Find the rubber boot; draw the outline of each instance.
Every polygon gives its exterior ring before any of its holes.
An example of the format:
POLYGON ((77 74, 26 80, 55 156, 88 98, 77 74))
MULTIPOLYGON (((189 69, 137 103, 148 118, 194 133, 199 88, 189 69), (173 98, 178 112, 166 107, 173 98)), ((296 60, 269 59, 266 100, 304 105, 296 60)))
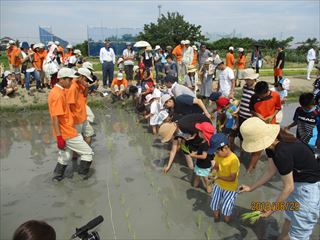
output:
POLYGON ((85 161, 81 160, 80 163, 79 167, 78 168, 78 173, 79 175, 83 175, 85 179, 87 177, 89 173, 89 169, 92 162, 93 161, 85 161))
POLYGON ((54 177, 52 178, 53 182, 54 180, 61 181, 64 177, 64 173, 67 166, 68 165, 63 165, 59 163, 58 162, 54 170, 54 177))

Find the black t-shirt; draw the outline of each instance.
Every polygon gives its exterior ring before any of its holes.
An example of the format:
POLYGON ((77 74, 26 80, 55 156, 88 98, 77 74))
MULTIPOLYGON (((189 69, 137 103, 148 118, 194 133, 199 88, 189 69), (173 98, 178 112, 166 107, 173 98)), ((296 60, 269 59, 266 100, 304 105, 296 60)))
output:
POLYGON ((268 157, 272 158, 281 176, 293 172, 293 176, 294 182, 303 182, 314 183, 320 181, 320 165, 314 154, 310 148, 299 140, 295 141, 297 142, 291 143, 285 143, 281 142, 276 145, 274 153, 270 148, 266 150, 268 157))
POLYGON ((281 59, 282 61, 280 65, 281 70, 282 69, 284 68, 285 58, 285 54, 283 50, 282 52, 280 52, 278 53, 275 67, 277 67, 280 61, 281 59))
POLYGON ((194 97, 184 94, 179 96, 175 99, 174 114, 175 115, 181 115, 183 116, 196 113, 203 113, 202 109, 196 104, 193 103, 194 97))
POLYGON ((211 123, 210 119, 205 116, 206 115, 200 114, 191 114, 183 117, 177 121, 177 124, 181 132, 190 134, 192 135, 198 132, 198 129, 195 128, 196 123, 208 122, 211 123))
MULTIPOLYGON (((204 168, 202 169, 210 168, 211 166, 211 161, 213 158, 213 156, 208 154, 206 159, 197 159, 196 164, 199 168, 204 168)), ((200 155, 204 152, 207 152, 209 148, 209 145, 207 141, 206 141, 204 142, 203 142, 199 145, 197 150, 197 154, 200 155)))

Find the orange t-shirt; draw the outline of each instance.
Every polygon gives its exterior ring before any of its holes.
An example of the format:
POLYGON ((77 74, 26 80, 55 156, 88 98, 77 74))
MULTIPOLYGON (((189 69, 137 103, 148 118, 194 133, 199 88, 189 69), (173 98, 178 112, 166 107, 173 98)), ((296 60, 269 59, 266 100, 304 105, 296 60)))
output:
POLYGON ((234 62, 235 58, 234 60, 234 55, 229 52, 228 52, 226 56, 226 66, 230 67, 232 70, 234 67, 234 62))
MULTIPOLYGON (((59 117, 58 118, 59 126, 62 137, 65 140, 73 138, 77 136, 78 134, 76 129, 74 126, 74 122, 73 117, 70 111, 68 103, 67 103, 65 90, 61 87, 57 85, 55 85, 53 89, 50 92, 48 97, 48 101, 49 111, 51 119, 55 116, 59 117)), ((53 130, 53 133, 55 137, 57 137, 57 133, 53 130)))
POLYGON ((38 52, 36 52, 33 57, 34 57, 33 66, 34 66, 36 70, 41 71, 42 67, 43 60, 42 58, 42 54, 38 52))
POLYGON ((72 51, 70 52, 65 53, 63 58, 63 62, 65 62, 65 60, 69 57, 73 56, 74 55, 72 51))
POLYGON ((11 61, 12 61, 11 57, 13 49, 11 46, 10 48, 6 50, 6 54, 8 59, 9 64, 13 64, 12 63, 11 61))
MULTIPOLYGON (((281 103, 280 96, 277 92, 273 91, 270 91, 268 95, 266 97, 260 98, 256 95, 255 94, 251 97, 250 102, 250 109, 259 114, 264 118, 269 117, 274 114, 276 110, 281 110, 281 103)), ((276 116, 274 116, 274 117, 270 123, 272 124, 276 124, 276 116)))
POLYGON ((21 65, 21 57, 20 59, 21 50, 15 46, 14 46, 12 50, 11 59, 11 63, 13 66, 14 67, 20 67, 21 65))
POLYGON ((241 59, 239 55, 238 57, 237 66, 238 69, 244 69, 245 68, 246 60, 246 56, 244 55, 242 55, 241 59))
POLYGON ((69 104, 71 113, 72 113, 74 120, 74 124, 77 125, 77 124, 81 124, 85 121, 87 117, 86 108, 86 98, 83 93, 84 93, 85 87, 81 85, 80 86, 76 80, 72 80, 72 83, 70 87, 66 92, 67 96, 67 103, 69 104))
POLYGON ((176 59, 177 62, 181 62, 183 57, 183 46, 182 48, 181 44, 178 45, 173 49, 172 54, 175 55, 176 59))
POLYGON ((196 66, 197 62, 198 55, 197 51, 194 50, 194 54, 193 57, 194 55, 191 65, 196 66))
POLYGON ((124 78, 121 80, 116 79, 118 78, 114 78, 111 85, 111 89, 114 85, 116 85, 120 88, 121 85, 124 85, 125 89, 128 85, 128 81, 124 78))

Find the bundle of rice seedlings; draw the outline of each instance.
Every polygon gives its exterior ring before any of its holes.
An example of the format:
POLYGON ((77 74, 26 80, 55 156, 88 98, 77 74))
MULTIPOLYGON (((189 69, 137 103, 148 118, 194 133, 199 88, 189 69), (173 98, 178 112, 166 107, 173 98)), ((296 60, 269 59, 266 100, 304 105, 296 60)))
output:
POLYGON ((261 212, 259 211, 252 211, 254 212, 250 212, 242 214, 241 217, 242 220, 249 220, 250 224, 252 224, 256 223, 256 222, 261 216, 261 212))
POLYGON ((190 154, 190 150, 189 149, 185 144, 181 144, 180 146, 182 151, 185 153, 190 154))

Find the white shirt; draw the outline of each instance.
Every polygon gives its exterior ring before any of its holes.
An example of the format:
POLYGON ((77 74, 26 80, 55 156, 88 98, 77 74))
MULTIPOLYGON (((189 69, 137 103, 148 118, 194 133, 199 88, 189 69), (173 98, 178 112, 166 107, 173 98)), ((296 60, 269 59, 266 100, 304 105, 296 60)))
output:
POLYGON ((316 53, 314 49, 313 48, 309 49, 309 50, 307 54, 307 61, 314 61, 316 58, 316 53))
MULTIPOLYGON (((129 49, 124 49, 123 53, 123 57, 125 58, 127 58, 125 57, 134 59, 135 53, 132 49, 132 51, 127 50, 129 49)), ((134 65, 134 61, 132 60, 125 60, 124 63, 124 65, 134 65)))
POLYGON ((232 69, 228 67, 227 66, 224 70, 220 70, 218 75, 219 77, 219 90, 222 94, 223 96, 228 97, 228 96, 230 93, 232 85, 232 81, 234 80, 234 73, 232 69))
POLYGON ((151 116, 150 118, 150 122, 149 122, 151 126, 158 125, 158 120, 157 122, 159 111, 160 113, 160 106, 161 108, 159 101, 160 100, 155 100, 151 103, 150 108, 150 112, 151 116))
POLYGON ((105 47, 102 47, 100 50, 100 62, 103 63, 104 61, 109 62, 113 62, 114 65, 115 63, 115 54, 112 48, 110 47, 108 51, 105 47))
POLYGON ((186 47, 185 50, 183 54, 183 63, 184 63, 188 66, 189 64, 190 66, 193 60, 194 54, 194 50, 190 45, 187 49, 186 47))

